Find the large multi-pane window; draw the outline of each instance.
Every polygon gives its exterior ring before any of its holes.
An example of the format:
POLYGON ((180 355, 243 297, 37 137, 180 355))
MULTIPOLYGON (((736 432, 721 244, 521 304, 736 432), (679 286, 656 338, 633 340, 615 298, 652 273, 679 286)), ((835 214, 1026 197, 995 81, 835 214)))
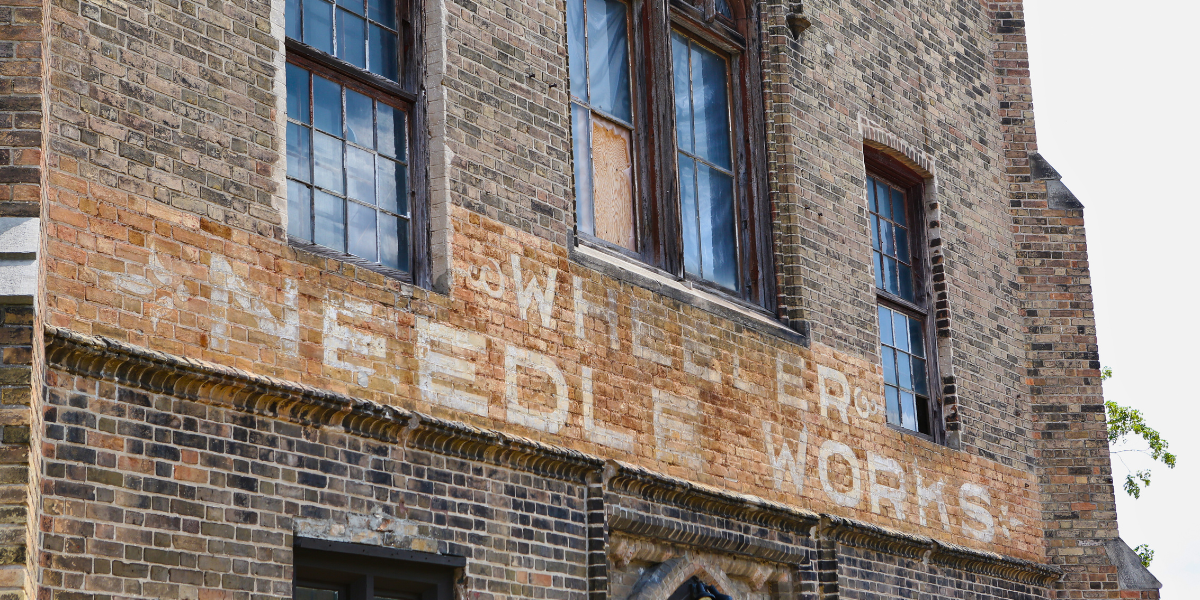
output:
POLYGON ((884 391, 887 420, 891 424, 930 436, 934 435, 934 404, 930 384, 934 370, 928 342, 929 313, 923 278, 924 272, 920 207, 918 201, 919 185, 871 173, 867 178, 867 193, 878 307, 881 356, 884 375, 884 391))
POLYGON ((638 14, 623 0, 567 0, 567 24, 575 171, 577 230, 580 240, 629 254, 679 277, 761 304, 769 303, 768 248, 763 242, 765 206, 760 179, 761 134, 746 115, 762 108, 751 78, 756 27, 728 0, 680 0, 669 4, 664 12, 644 11, 638 14))
POLYGON ((404 84, 404 32, 410 25, 404 0, 339 0, 335 3, 318 0, 288 0, 286 16, 289 54, 287 68, 287 119, 288 235, 294 240, 397 272, 401 277, 412 278, 415 231, 409 156, 413 95, 404 84))

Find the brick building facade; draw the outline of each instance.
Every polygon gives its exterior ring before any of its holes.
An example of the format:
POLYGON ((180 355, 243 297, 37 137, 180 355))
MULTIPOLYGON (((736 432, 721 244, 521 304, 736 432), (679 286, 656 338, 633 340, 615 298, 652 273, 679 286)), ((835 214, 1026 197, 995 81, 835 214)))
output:
POLYGON ((0 598, 74 599, 429 598, 677 599, 703 596, 695 581, 733 598, 1158 598, 1157 584, 1118 536, 1081 206, 1037 150, 1021 2, 702 0, 346 0, 7 0, 0 11, 0 343, 0 598))

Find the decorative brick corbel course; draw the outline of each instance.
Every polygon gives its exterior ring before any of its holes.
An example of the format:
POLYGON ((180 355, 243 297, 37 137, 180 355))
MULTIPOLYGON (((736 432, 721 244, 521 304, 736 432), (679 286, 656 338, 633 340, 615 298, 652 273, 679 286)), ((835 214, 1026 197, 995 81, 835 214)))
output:
MULTIPOLYGON (((47 366, 70 373, 170 397, 323 428, 339 428, 351 434, 419 450, 493 464, 546 477, 586 484, 597 489, 589 498, 589 551, 600 556, 647 555, 646 548, 661 548, 663 544, 731 555, 753 562, 797 566, 811 564, 814 546, 818 551, 817 579, 827 597, 836 597, 837 544, 855 545, 905 557, 923 556, 937 564, 1019 582, 1045 584, 1060 577, 1059 569, 989 553, 971 550, 835 516, 822 514, 661 474, 617 461, 606 461, 581 452, 387 406, 227 367, 152 351, 126 343, 46 325, 45 330, 47 366), (624 497, 644 506, 668 509, 654 515, 621 504, 624 497), (609 545, 608 534, 645 540, 631 550, 627 541, 609 545), (824 580, 820 564, 832 565, 833 582, 824 580), (700 517, 721 526, 704 525, 700 517)), ((781 574, 731 562, 731 571, 759 584, 781 574)), ((605 574, 599 561, 590 561, 593 596, 604 595, 605 574)))

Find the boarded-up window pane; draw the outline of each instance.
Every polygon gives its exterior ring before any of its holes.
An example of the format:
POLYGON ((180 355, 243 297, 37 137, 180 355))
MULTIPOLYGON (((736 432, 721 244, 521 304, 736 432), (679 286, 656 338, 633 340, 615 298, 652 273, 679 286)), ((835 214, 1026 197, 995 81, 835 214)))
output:
POLYGON ((594 209, 595 236, 628 249, 635 250, 633 202, 633 170, 631 134, 627 129, 599 118, 593 118, 594 209))

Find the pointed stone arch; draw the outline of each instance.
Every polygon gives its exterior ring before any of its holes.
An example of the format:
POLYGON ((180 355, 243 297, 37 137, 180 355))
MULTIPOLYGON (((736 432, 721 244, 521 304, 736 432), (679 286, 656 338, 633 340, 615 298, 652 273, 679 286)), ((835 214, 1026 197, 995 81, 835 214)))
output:
POLYGON ((723 593, 737 598, 738 587, 715 559, 687 552, 659 564, 645 572, 635 586, 629 600, 667 600, 681 586, 694 576, 715 586, 723 593))

